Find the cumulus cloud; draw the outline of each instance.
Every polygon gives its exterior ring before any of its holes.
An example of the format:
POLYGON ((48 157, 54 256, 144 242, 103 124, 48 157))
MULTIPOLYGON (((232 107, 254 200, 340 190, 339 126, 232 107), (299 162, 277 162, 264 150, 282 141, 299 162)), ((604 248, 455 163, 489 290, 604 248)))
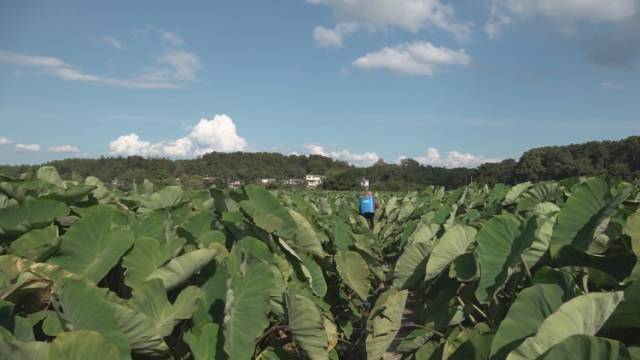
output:
POLYGON ((0 137, 0 145, 3 145, 12 144, 12 141, 9 139, 5 137, 0 137))
POLYGON ((498 37, 504 27, 511 26, 521 21, 538 16, 550 19, 560 27, 565 29, 573 27, 577 22, 606 23, 613 23, 625 21, 633 18, 640 9, 640 0, 561 0, 492 0, 490 4, 490 14, 489 19, 485 25, 485 30, 491 39, 498 37))
POLYGON ((243 151, 248 147, 246 140, 238 135, 236 125, 228 115, 216 115, 212 120, 202 119, 193 127, 187 136, 175 140, 155 143, 142 140, 137 134, 133 133, 121 136, 109 143, 110 154, 129 156, 133 155, 152 156, 185 157, 202 155, 214 151, 226 152, 243 151))
POLYGON ((15 145, 16 150, 23 152, 35 152, 40 151, 40 145, 36 144, 25 144, 19 143, 15 145))
POLYGON ((344 36, 357 30, 359 26, 357 23, 340 23, 331 29, 320 26, 315 27, 314 30, 313 36, 316 44, 321 47, 343 47, 343 38, 344 36))
POLYGON ((431 76, 440 67, 444 66, 457 65, 468 66, 472 63, 472 59, 463 49, 455 50, 444 47, 437 47, 428 42, 414 42, 410 43, 406 43, 393 47, 386 47, 376 52, 369 53, 355 60, 352 65, 360 68, 367 69, 382 68, 401 74, 431 76))
POLYGON ((80 148, 69 145, 64 145, 62 146, 49 147, 48 150, 52 152, 57 153, 75 154, 80 153, 80 148))
POLYGON ((348 150, 326 150, 323 146, 310 144, 304 146, 307 152, 312 155, 321 155, 326 157, 330 157, 337 160, 344 161, 357 166, 369 166, 377 162, 380 158, 377 154, 372 152, 360 153, 353 153, 348 150))
POLYGON ((119 49, 123 49, 124 47, 122 43, 114 37, 110 35, 106 35, 102 37, 103 42, 115 48, 119 49))
MULTIPOLYGON (((464 167, 471 168, 476 167, 484 163, 500 162, 503 159, 487 158, 469 153, 465 153, 455 150, 449 151, 446 157, 442 157, 437 149, 432 147, 429 147, 426 154, 414 157, 414 160, 424 165, 429 165, 433 166, 451 168, 464 167)), ((404 156, 399 159, 407 158, 404 156)))
POLYGON ((327 6, 332 9, 338 24, 351 23, 359 24, 364 28, 375 29, 398 28, 415 33, 425 28, 436 28, 453 34, 457 37, 463 39, 470 35, 470 26, 455 20, 455 12, 452 6, 443 4, 440 0, 307 0, 311 4, 327 6))

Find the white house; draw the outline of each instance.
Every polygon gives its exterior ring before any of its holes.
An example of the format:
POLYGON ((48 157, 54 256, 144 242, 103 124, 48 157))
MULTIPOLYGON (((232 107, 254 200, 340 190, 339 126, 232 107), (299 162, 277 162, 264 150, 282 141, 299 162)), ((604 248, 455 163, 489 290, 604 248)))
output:
POLYGON ((304 181, 303 179, 299 179, 289 178, 291 179, 287 179, 281 180, 281 183, 284 185, 300 185, 304 183, 304 181))
POLYGON ((239 188, 242 184, 241 180, 233 179, 227 181, 227 186, 232 189, 235 189, 239 188))
POLYGON ((305 177, 306 186, 310 188, 316 188, 324 182, 325 176, 308 174, 305 177))
POLYGON ((261 180, 260 178, 260 183, 264 185, 272 184, 277 182, 277 180, 273 178, 262 178, 261 180))

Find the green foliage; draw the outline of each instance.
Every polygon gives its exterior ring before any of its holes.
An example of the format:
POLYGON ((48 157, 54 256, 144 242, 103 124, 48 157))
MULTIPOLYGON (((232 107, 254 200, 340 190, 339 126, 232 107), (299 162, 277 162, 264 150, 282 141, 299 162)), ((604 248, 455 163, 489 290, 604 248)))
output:
MULTIPOLYGON (((632 358, 640 341, 639 186, 603 177, 492 187, 475 184, 447 192, 447 173, 406 160, 399 165, 377 164, 369 169, 335 169, 320 156, 300 168, 301 174, 311 169, 385 179, 384 186, 406 188, 410 183, 414 191, 376 192, 380 205, 373 230, 358 213, 358 192, 273 190, 250 185, 236 190, 201 189, 195 180, 180 176, 189 186, 159 186, 138 176, 139 185, 129 191, 107 185, 95 177, 66 179, 51 166, 21 177, 0 177, 0 253, 0 293, 0 358, 41 359, 131 358, 158 359, 377 359, 397 356, 408 359, 487 359, 632 358), (432 179, 443 175, 442 186, 429 186, 421 180, 428 171, 432 179)), ((165 164, 162 159, 130 159, 130 165, 165 164)), ((498 176, 501 166, 516 177, 519 164, 506 163, 492 170, 498 176)), ((206 155, 200 161, 215 163, 219 157, 206 155)), ((457 181, 466 182, 465 171, 457 181)))

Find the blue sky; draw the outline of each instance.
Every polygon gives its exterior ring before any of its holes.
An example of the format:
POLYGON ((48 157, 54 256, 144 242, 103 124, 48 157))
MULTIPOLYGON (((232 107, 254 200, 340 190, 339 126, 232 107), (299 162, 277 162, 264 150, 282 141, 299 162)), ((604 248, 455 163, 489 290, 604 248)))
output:
POLYGON ((59 158, 134 154, 188 158, 210 151, 272 151, 303 154, 318 153, 365 166, 380 158, 393 162, 406 155, 426 164, 473 167, 482 162, 517 157, 531 147, 620 138, 640 134, 640 0, 553 1, 549 0, 362 0, 200 1, 178 2, 138 1, 0 1, 0 164, 36 163, 59 158))

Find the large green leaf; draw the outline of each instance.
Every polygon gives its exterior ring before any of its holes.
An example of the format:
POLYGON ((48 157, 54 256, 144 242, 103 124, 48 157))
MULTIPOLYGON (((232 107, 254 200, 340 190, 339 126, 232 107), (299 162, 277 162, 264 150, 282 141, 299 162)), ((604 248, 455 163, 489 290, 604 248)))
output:
POLYGON ((50 225, 54 219, 68 215, 69 209, 65 204, 57 201, 36 199, 27 201, 22 204, 0 209, 0 239, 7 239, 12 240, 34 228, 41 228, 50 225))
POLYGON ((312 300, 300 294, 291 291, 287 294, 286 299, 288 326, 295 340, 308 358, 313 360, 318 359, 328 359, 328 341, 324 323, 324 317, 322 313, 312 300))
POLYGON ((576 297, 564 304, 555 312, 545 319, 534 336, 528 338, 518 347, 509 354, 507 359, 512 360, 537 358, 554 346, 572 335, 595 335, 608 319, 623 298, 623 292, 609 292, 607 293, 592 293, 576 297))
POLYGON ((191 318, 192 315, 196 308, 197 304, 204 296, 201 289, 194 286, 190 286, 182 290, 172 305, 168 300, 165 289, 161 280, 156 279, 145 282, 137 288, 135 293, 130 302, 134 309, 146 315, 153 323, 155 327, 155 332, 166 338, 172 332, 174 327, 179 321, 191 318))
POLYGON ((314 294, 321 298, 325 296, 327 292, 327 285, 322 268, 313 258, 304 255, 301 257, 302 263, 300 264, 312 290, 314 294))
POLYGON ((394 272, 394 286, 404 289, 405 288, 410 288, 414 286, 423 279, 427 260, 433 246, 428 242, 424 242, 415 242, 406 246, 402 254, 398 259, 395 265, 394 272))
POLYGON ((507 192, 503 201, 503 205, 506 206, 510 205, 515 203, 522 194, 533 185, 531 182, 524 182, 526 183, 521 183, 514 186, 507 192))
POLYGON ((66 186, 57 171, 54 166, 42 166, 37 170, 36 175, 37 178, 43 181, 63 188, 66 186))
POLYGON ((521 256, 525 249, 529 247, 535 235, 536 223, 534 217, 523 224, 512 215, 500 215, 491 219, 483 226, 478 235, 478 244, 477 251, 480 270, 480 281, 475 294, 479 301, 485 303, 490 301, 496 293, 503 285, 510 275, 510 267, 515 264, 521 262, 521 256))
POLYGON ((495 335, 491 333, 477 333, 470 335, 469 339, 461 344, 448 358, 452 360, 486 360, 489 356, 491 345, 495 335))
POLYGON ((11 243, 9 253, 15 255, 38 261, 45 261, 56 251, 60 242, 58 235, 58 228, 55 224, 42 229, 34 229, 23 235, 11 243))
POLYGON ((154 238, 144 236, 135 239, 132 249, 123 258, 122 266, 126 269, 124 281, 128 287, 135 288, 149 277, 155 271, 161 266, 171 259, 172 255, 184 244, 184 240, 180 238, 172 238, 169 243, 162 243, 154 238))
POLYGON ((370 329, 366 339, 366 345, 367 359, 376 360, 381 358, 394 340, 401 326, 405 306, 408 294, 408 290, 399 290, 392 288, 379 296, 369 316, 368 325, 370 329))
POLYGON ((640 280, 640 212, 636 212, 638 213, 633 214, 628 217, 624 226, 624 233, 630 237, 631 239, 632 250, 638 259, 639 260, 632 271, 631 277, 635 280, 640 280))
POLYGON ((194 274, 199 271, 212 261, 221 251, 217 246, 212 248, 200 249, 192 251, 171 260, 165 265, 152 272, 145 280, 157 279, 161 279, 164 285, 165 289, 169 291, 178 287, 188 280, 194 274))
POLYGON ((343 253, 338 253, 334 258, 338 272, 341 278, 348 287, 356 293, 362 300, 366 300, 368 298, 371 287, 370 276, 370 271, 366 262, 358 252, 348 251, 343 253))
POLYGON ((595 177, 575 186, 572 194, 565 205, 561 210, 553 230, 550 247, 551 253, 555 257, 561 248, 567 245, 572 245, 585 251, 594 239, 596 230, 603 221, 612 215, 619 206, 631 193, 632 187, 625 188, 615 196, 612 195, 610 182, 605 177, 595 177))
POLYGON ((560 343, 555 345, 539 359, 544 360, 562 360, 571 359, 594 360, 627 360, 631 359, 629 353, 623 344, 615 340, 585 335, 574 335, 565 339, 560 343))
POLYGON ((63 317, 73 330, 94 330, 101 334, 106 340, 117 348, 121 358, 126 359, 130 358, 130 348, 126 337, 117 324, 116 316, 114 311, 108 302, 99 292, 99 290, 84 280, 67 279, 64 283, 63 288, 63 292, 60 298, 60 303, 63 310, 63 317))
POLYGON ((251 359, 255 351, 255 342, 269 324, 268 314, 271 308, 270 299, 270 293, 275 284, 274 274, 268 265, 259 261, 245 262, 240 253, 234 248, 227 261, 227 268, 228 276, 224 323, 224 349, 231 359, 251 359))
POLYGON ((204 325, 196 331, 189 331, 184 334, 184 341, 188 344, 193 356, 197 360, 225 359, 225 355, 223 351, 220 347, 222 344, 223 339, 221 339, 221 329, 219 325, 214 323, 209 323, 204 325))
POLYGON ((292 239, 296 236, 297 226, 286 207, 282 206, 276 197, 263 187, 252 185, 243 188, 249 197, 249 200, 244 200, 239 203, 241 208, 254 222, 258 226, 270 233, 275 233, 279 236, 285 239, 292 239))
POLYGON ((427 262, 426 268, 425 279, 429 280, 435 277, 459 256, 463 254, 468 250, 469 246, 475 239, 477 232, 475 228, 468 226, 458 224, 448 229, 435 246, 427 262))
POLYGON ((149 198, 142 201, 142 205, 149 209, 153 210, 162 209, 166 209, 176 207, 182 203, 183 194, 183 190, 178 186, 168 186, 163 189, 157 192, 152 194, 149 198))
POLYGON ((303 254, 307 254, 319 257, 323 257, 325 255, 322 248, 322 244, 311 224, 300 214, 293 210, 289 210, 289 214, 294 221, 296 225, 297 230, 293 238, 284 238, 285 241, 299 253, 303 254))
POLYGON ((78 221, 70 228, 64 236, 59 253, 49 261, 58 265, 66 270, 84 277, 97 284, 119 261, 122 256, 131 246, 133 242, 133 234, 124 226, 112 226, 111 222, 103 218, 100 213, 94 213, 78 221))
POLYGON ((47 360, 49 357, 50 343, 38 341, 30 341, 24 342, 13 339, 8 339, 0 335, 0 359, 5 360, 12 360, 16 359, 23 360, 47 360))
POLYGON ((491 359, 504 359, 511 351, 519 346, 526 338, 535 334, 540 326, 547 317, 556 311, 565 301, 569 299, 571 294, 560 286, 555 284, 538 284, 522 290, 510 308, 504 320, 501 322, 491 345, 491 359))
POLYGON ((88 359, 103 360, 109 360, 121 358, 118 352, 118 348, 107 340, 99 333, 95 331, 81 330, 59 334, 51 345, 49 356, 49 360, 84 360, 88 359))
POLYGON ((607 322, 606 327, 627 327, 640 328, 640 282, 638 280, 624 290, 624 297, 607 322))

